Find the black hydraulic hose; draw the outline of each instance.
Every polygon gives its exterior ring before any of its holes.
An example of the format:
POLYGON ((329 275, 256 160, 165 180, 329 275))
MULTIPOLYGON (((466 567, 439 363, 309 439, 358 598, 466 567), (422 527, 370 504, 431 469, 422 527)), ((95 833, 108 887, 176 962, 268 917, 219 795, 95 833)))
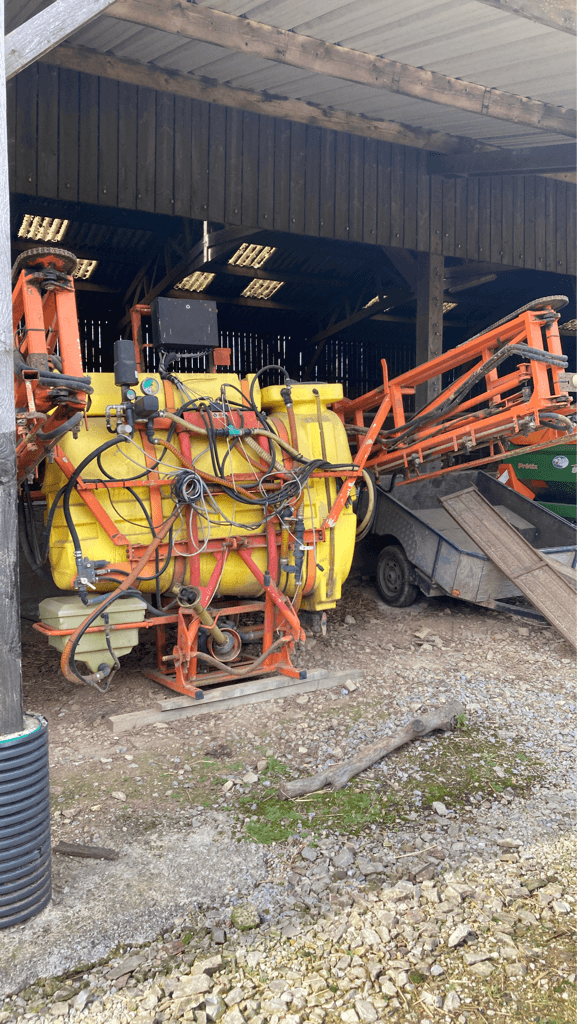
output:
POLYGON ((103 596, 99 596, 99 605, 86 621, 82 630, 77 637, 72 646, 69 657, 69 663, 73 673, 83 684, 90 685, 100 692, 106 692, 108 689, 113 676, 116 669, 107 673, 107 683, 105 687, 100 687, 94 679, 82 675, 76 666, 75 655, 78 645, 87 630, 101 614, 101 604, 106 602, 106 606, 105 610, 108 611, 112 603, 119 598, 126 596, 138 597, 147 607, 150 612, 160 617, 164 615, 164 611, 155 609, 143 596, 139 591, 131 588, 113 595, 110 599, 103 596))
POLYGON ((252 379, 249 390, 250 402, 254 409, 256 408, 254 398, 254 392, 257 381, 260 376, 267 371, 272 370, 278 370, 284 374, 285 384, 290 380, 290 377, 287 370, 282 366, 278 364, 270 364, 263 367, 257 371, 252 379))
POLYGON ((68 420, 53 430, 48 432, 41 430, 38 431, 36 436, 41 440, 54 440, 59 438, 71 430, 73 430, 82 421, 83 415, 83 411, 78 411, 68 420))
POLYGON ((105 442, 86 457, 73 472, 64 490, 63 509, 68 529, 72 538, 74 546, 74 554, 78 572, 81 576, 82 562, 82 551, 78 534, 70 509, 70 497, 83 470, 99 455, 110 448, 129 440, 126 435, 117 435, 105 442))

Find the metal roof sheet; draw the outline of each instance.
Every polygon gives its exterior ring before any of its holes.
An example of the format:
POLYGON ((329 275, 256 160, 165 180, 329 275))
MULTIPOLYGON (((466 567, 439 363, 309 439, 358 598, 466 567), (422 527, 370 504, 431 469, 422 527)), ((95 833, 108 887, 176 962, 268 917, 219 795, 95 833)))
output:
MULTIPOLYGON (((519 95, 525 95, 561 106, 572 107, 575 94, 575 40, 570 35, 473 0, 405 0, 402 6, 381 0, 302 0, 197 0, 198 5, 310 36, 519 95)), ((566 141, 566 137, 429 102, 355 84, 194 40, 124 22, 104 15, 70 37, 74 44, 205 78, 221 84, 308 101, 367 116, 469 137, 502 146, 529 145, 566 141)), ((7 12, 13 22, 46 6, 46 0, 7 0, 7 12)))

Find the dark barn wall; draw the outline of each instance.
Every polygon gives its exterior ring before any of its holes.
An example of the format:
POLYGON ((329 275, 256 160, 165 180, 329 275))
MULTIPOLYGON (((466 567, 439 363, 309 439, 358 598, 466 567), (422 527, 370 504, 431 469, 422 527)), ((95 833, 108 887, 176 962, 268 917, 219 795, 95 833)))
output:
POLYGON ((575 185, 536 176, 446 179, 426 175, 426 152, 189 99, 41 64, 32 65, 9 83, 9 122, 11 185, 14 192, 224 223, 398 247, 563 274, 575 274, 575 185))

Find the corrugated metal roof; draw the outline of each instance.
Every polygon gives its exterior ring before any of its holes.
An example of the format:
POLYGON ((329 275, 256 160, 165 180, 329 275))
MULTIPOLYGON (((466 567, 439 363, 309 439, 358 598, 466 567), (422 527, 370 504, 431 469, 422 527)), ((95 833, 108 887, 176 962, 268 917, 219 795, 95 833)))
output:
MULTIPOLYGON (((405 0, 402 6, 377 0, 266 0, 258 4, 248 0, 196 0, 199 5, 310 36, 519 95, 527 96, 561 106, 573 107, 575 92, 575 40, 570 35, 473 0, 405 0)), ((366 116, 469 137, 502 146, 545 144, 567 138, 488 117, 359 85, 207 44, 103 16, 72 36, 70 42, 102 52, 171 69, 236 87, 318 103, 366 116)), ((7 0, 7 11, 13 21, 26 10, 27 16, 46 5, 44 0, 7 0)))

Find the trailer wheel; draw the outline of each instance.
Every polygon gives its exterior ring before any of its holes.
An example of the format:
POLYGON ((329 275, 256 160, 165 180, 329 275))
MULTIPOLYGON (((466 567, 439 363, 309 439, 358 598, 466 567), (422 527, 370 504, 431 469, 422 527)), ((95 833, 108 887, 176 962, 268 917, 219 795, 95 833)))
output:
POLYGON ((401 545, 389 545, 382 549, 378 559, 376 581, 379 592, 386 603, 396 607, 405 607, 411 605, 416 600, 419 593, 419 587, 412 582, 412 567, 401 545))

